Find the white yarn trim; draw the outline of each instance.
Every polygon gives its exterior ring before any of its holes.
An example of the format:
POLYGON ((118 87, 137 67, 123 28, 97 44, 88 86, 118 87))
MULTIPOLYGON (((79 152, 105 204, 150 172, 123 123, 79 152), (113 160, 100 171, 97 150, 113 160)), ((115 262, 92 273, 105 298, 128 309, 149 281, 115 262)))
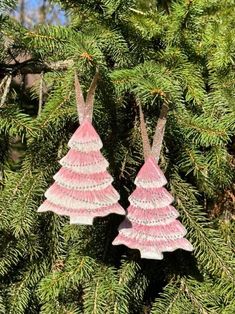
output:
POLYGON ((53 178, 58 184, 66 188, 71 189, 75 189, 81 191, 88 191, 101 190, 107 188, 113 181, 113 179, 111 178, 105 179, 104 181, 97 183, 90 181, 79 181, 75 183, 73 183, 66 181, 60 176, 59 177, 56 173, 53 178))
POLYGON ((151 201, 147 201, 140 199, 138 199, 132 195, 129 197, 129 201, 131 205, 142 208, 143 209, 155 209, 164 207, 170 205, 173 201, 174 200, 173 197, 167 197, 165 196, 166 199, 162 200, 156 199, 153 198, 151 201))
POLYGON ((119 228, 119 233, 124 235, 125 236, 135 240, 138 241, 138 239, 142 241, 155 240, 155 241, 162 240, 174 240, 183 238, 186 234, 187 233, 186 229, 182 226, 183 227, 183 231, 181 232, 177 232, 169 234, 164 233, 160 233, 157 235, 152 235, 145 234, 143 231, 140 235, 139 230, 138 233, 132 229, 134 228, 120 229, 119 228))
POLYGON ((62 206, 73 209, 84 208, 82 209, 94 210, 101 207, 111 206, 118 202, 120 198, 119 194, 118 193, 111 196, 106 197, 106 199, 102 202, 95 201, 91 202, 87 200, 77 200, 71 197, 67 196, 63 196, 63 198, 58 198, 58 196, 53 195, 50 191, 46 191, 45 195, 48 200, 56 205, 61 206, 62 206))
POLYGON ((75 141, 70 139, 68 143, 68 147, 75 149, 82 152, 88 152, 100 150, 103 146, 103 144, 101 140, 95 140, 84 142, 75 141))
POLYGON ((137 187, 146 188, 158 188, 162 187, 167 184, 167 180, 165 178, 158 180, 150 181, 152 180, 147 181, 149 180, 144 180, 137 178, 136 178, 134 182, 137 187))
POLYGON ((152 259, 162 260, 163 258, 163 254, 159 251, 143 251, 139 250, 140 252, 141 258, 152 259))
POLYGON ((94 218, 92 217, 79 216, 77 217, 70 217, 70 224, 75 224, 88 225, 92 225, 93 223, 94 218))
POLYGON ((59 162, 61 165, 77 173, 86 174, 90 174, 104 172, 108 168, 109 164, 107 160, 105 160, 105 159, 100 162, 91 164, 83 165, 75 165, 65 162, 62 157, 62 159, 59 162))
POLYGON ((52 211, 50 209, 48 210, 46 206, 44 204, 43 202, 37 210, 37 212, 43 212, 52 211))
MULTIPOLYGON (((163 252, 172 252, 178 249, 182 249, 188 251, 192 251, 193 249, 193 247, 189 241, 185 238, 183 238, 184 242, 183 244, 178 244, 176 243, 172 246, 166 243, 166 245, 165 243, 166 247, 160 251, 163 252)), ((143 250, 139 249, 141 253, 141 257, 142 256, 142 252, 151 252, 150 250, 148 251, 143 250)), ((154 249, 154 246, 153 247, 154 249)))

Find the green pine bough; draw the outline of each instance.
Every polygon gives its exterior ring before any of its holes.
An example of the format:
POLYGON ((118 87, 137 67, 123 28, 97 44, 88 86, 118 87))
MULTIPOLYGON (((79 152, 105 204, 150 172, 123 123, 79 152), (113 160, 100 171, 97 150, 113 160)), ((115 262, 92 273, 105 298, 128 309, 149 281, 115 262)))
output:
POLYGON ((19 23, 12 13, 16 1, 2 0, 0 6, 0 93, 1 97, 0 114, 0 313, 19 314, 83 313, 88 314, 137 314, 141 313, 156 314, 235 314, 234 287, 234 144, 235 118, 234 97, 235 79, 234 64, 235 34, 234 28, 235 10, 234 0, 162 1, 121 0, 55 1, 50 4, 52 9, 56 2, 68 16, 66 24, 47 23, 28 25, 19 23), (115 179, 115 188, 120 192, 122 205, 127 208, 126 198, 134 189, 133 181, 143 160, 138 120, 138 109, 135 99, 139 99, 143 105, 149 134, 153 134, 155 125, 162 103, 167 100, 169 109, 160 164, 169 182, 168 188, 175 197, 175 205, 188 232, 187 236, 195 248, 193 253, 178 251, 166 254, 162 261, 141 260, 136 251, 110 245, 115 236, 120 217, 110 216, 96 220, 94 226, 69 225, 68 220, 50 213, 38 215, 36 211, 43 199, 43 194, 52 181, 52 177, 59 168, 58 162, 67 152, 67 142, 78 125, 73 84, 75 70, 79 71, 82 88, 86 92, 97 67, 100 73, 94 112, 94 123, 104 143, 103 153, 110 163, 110 171, 115 179), (23 78, 28 74, 29 82, 23 78))

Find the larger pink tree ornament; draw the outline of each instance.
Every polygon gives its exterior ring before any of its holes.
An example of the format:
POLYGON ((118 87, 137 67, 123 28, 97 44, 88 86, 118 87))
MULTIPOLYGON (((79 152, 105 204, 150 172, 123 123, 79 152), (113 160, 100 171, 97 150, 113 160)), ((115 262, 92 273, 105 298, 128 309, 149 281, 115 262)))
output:
POLYGON ((66 155, 60 161, 62 167, 54 176, 54 182, 45 193, 46 199, 42 205, 38 209, 39 212, 50 211, 60 215, 66 215, 70 217, 70 224, 81 224, 92 225, 94 217, 101 217, 114 213, 124 215, 125 211, 118 203, 119 197, 118 193, 111 184, 113 180, 111 176, 107 171, 108 163, 101 153, 102 141, 92 125, 92 117, 94 97, 98 74, 96 74, 92 82, 85 103, 77 75, 75 75, 75 83, 76 97, 80 126, 73 135, 69 141, 68 145, 70 149, 66 155))
POLYGON ((176 218, 180 215, 177 211, 171 204, 174 200, 172 196, 164 187, 167 183, 166 178, 157 164, 164 132, 165 120, 167 109, 166 105, 164 105, 161 112, 161 117, 159 118, 153 142, 152 150, 151 148, 143 115, 140 105, 140 111, 141 131, 144 149, 145 162, 137 175, 135 180, 136 188, 129 198, 130 205, 127 210, 127 216, 121 224, 119 228, 119 235, 114 239, 113 244, 116 245, 123 244, 130 248, 139 250, 142 258, 163 260, 163 252, 171 252, 177 249, 183 249, 191 252, 194 249, 188 240, 184 238, 186 230, 183 226, 176 218))

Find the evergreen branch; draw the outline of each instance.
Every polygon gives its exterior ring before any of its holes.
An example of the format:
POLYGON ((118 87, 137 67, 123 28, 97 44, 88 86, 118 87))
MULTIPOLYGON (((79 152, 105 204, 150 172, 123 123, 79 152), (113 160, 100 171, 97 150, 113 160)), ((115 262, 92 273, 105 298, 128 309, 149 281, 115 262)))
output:
POLYGON ((15 7, 16 5, 16 0, 5 0, 0 2, 0 9, 2 14, 3 12, 6 13, 3 11, 7 11, 15 7))
POLYGON ((208 278, 204 278, 204 283, 199 282, 195 279, 191 279, 183 277, 182 278, 172 279, 170 283, 165 287, 163 293, 160 294, 160 298, 157 298, 153 304, 151 314, 163 313, 166 314, 182 313, 185 314, 189 313, 212 314, 217 314, 216 307, 216 303, 218 300, 218 286, 212 283, 212 281, 208 278))
POLYGON ((121 267, 119 271, 119 276, 118 285, 128 292, 129 296, 129 298, 122 299, 117 299, 114 304, 113 314, 117 314, 122 313, 121 309, 123 308, 127 310, 128 312, 128 303, 129 299, 131 299, 133 295, 133 288, 132 281, 137 279, 136 276, 137 272, 141 269, 137 263, 129 261, 125 261, 127 262, 123 262, 121 267))
POLYGON ((39 264, 37 259, 37 261, 32 261, 28 268, 21 274, 22 280, 13 284, 12 288, 10 292, 9 301, 10 305, 9 308, 9 312, 10 314, 14 314, 17 308, 17 313, 22 314, 26 311, 29 305, 30 301, 31 290, 32 288, 34 289, 42 277, 46 274, 47 269, 47 265, 48 266, 46 262, 40 259, 40 263, 39 264))
POLYGON ((77 261, 76 264, 72 263, 73 259, 68 260, 71 264, 66 268, 62 271, 58 271, 50 274, 42 280, 40 284, 38 289, 38 293, 43 303, 48 302, 48 303, 52 300, 58 298, 59 294, 62 292, 66 293, 66 290, 78 286, 83 283, 90 282, 91 279, 94 272, 97 267, 97 265, 93 259, 87 256, 82 256, 80 257, 76 256, 77 261))
POLYGON ((13 172, 8 177, 10 184, 5 186, 4 190, 2 193, 1 197, 4 204, 4 211, 7 207, 8 215, 2 222, 8 226, 8 230, 14 235, 14 237, 19 239, 22 236, 28 236, 37 223, 36 215, 37 202, 36 202, 38 195, 40 195, 46 183, 43 181, 43 177, 40 173, 33 175, 31 173, 26 171, 26 172, 22 177, 20 176, 16 177, 13 172), (12 182, 10 181, 10 177, 14 181, 12 182))
MULTIPOLYGON (((206 309, 205 308, 201 302, 191 290, 189 285, 187 285, 187 281, 183 279, 181 280, 182 286, 182 287, 187 296, 190 300, 191 302, 200 314, 206 314, 213 313, 211 310, 210 312, 206 309)), ((216 314, 215 311, 214 314, 216 314)))
POLYGON ((30 180, 30 184, 27 191, 25 188, 23 195, 19 195, 16 201, 11 205, 12 207, 11 211, 12 219, 10 223, 10 227, 13 234, 16 238, 29 235, 32 230, 35 226, 37 222, 36 217, 36 213, 37 203, 34 202, 35 192, 39 191, 38 183, 42 180, 41 176, 35 176, 34 181, 30 180), (20 206, 20 210, 19 207, 17 207, 20 206))
POLYGON ((21 239, 17 242, 12 239, 10 241, 8 237, 8 247, 3 248, 1 249, 2 253, 2 255, 0 261, 0 275, 3 277, 15 266, 19 263, 22 258, 26 256, 25 249, 27 246, 27 239, 21 239))
POLYGON ((176 307, 180 300, 181 302, 181 298, 183 291, 183 282, 181 281, 172 281, 164 288, 164 292, 162 294, 161 292, 161 297, 160 299, 156 299, 153 305, 151 310, 151 314, 156 314, 161 313, 168 314, 172 314, 174 313, 175 305, 176 307))
POLYGON ((201 207, 195 204, 197 203, 194 189, 188 184, 183 181, 179 176, 175 175, 175 181, 171 181, 172 187, 172 191, 175 197, 178 207, 182 211, 183 219, 190 231, 189 236, 195 248, 195 254, 198 259, 207 270, 212 273, 223 277, 224 276, 230 281, 235 283, 235 279, 233 271, 231 267, 231 253, 229 249, 223 241, 218 231, 212 228, 209 222, 202 213, 201 207), (185 193, 186 189, 188 192, 186 197, 185 193), (193 207, 195 211, 191 211, 193 207), (221 251, 221 246, 224 249, 221 251), (227 256, 227 259, 224 257, 227 256))
POLYGON ((196 145, 201 145, 206 147, 216 145, 222 145, 227 142, 228 142, 231 131, 229 129, 229 125, 225 124, 223 120, 220 121, 212 117, 206 115, 202 115, 198 116, 198 115, 191 116, 186 112, 179 110, 179 113, 176 114, 179 125, 187 131, 186 137, 193 140, 196 145))
POLYGON ((184 122, 183 123, 182 125, 190 129, 195 129, 197 131, 201 132, 205 132, 209 134, 209 135, 216 136, 220 136, 225 137, 227 135, 225 131, 217 130, 216 130, 213 128, 207 127, 209 128, 199 126, 192 123, 188 123, 184 122))
POLYGON ((103 0, 75 0, 59 1, 70 18, 64 26, 40 25, 28 29, 6 14, 11 5, 10 0, 1 0, 0 6, 4 11, 0 16, 0 60, 1 92, 9 75, 14 79, 7 97, 9 105, 1 108, 0 170, 3 174, 0 199, 0 256, 0 312, 12 313, 73 314, 83 313, 128 314, 144 313, 193 314, 197 313, 222 314, 235 313, 233 261, 233 225, 229 191, 234 180, 233 162, 234 146, 233 136, 235 128, 234 119, 234 0, 167 1, 103 0), (119 219, 114 217, 96 219, 94 227, 80 226, 69 226, 67 218, 52 214, 36 214, 36 210, 52 177, 59 167, 57 161, 66 154, 68 138, 77 126, 74 89, 74 68, 78 69, 84 90, 88 90, 90 78, 97 67, 103 72, 96 99, 94 115, 95 124, 105 145, 103 153, 110 161, 110 169, 115 178, 121 176, 114 182, 121 195, 121 203, 128 206, 127 199, 133 188, 133 181, 142 162, 142 150, 133 94, 145 105, 149 123, 153 126, 161 104, 166 98, 172 107, 167 119, 162 165, 166 176, 172 176, 170 182, 182 220, 188 232, 187 236, 195 248, 193 254, 180 251, 165 254, 163 261, 139 260, 135 252, 122 246, 110 249, 110 238, 114 236, 119 219), (29 75, 27 84, 23 84, 23 75, 43 72, 47 91, 40 116, 36 117, 38 106, 40 112, 42 93, 38 104, 38 93, 28 88, 35 76, 29 75), (214 201, 220 211, 206 218, 214 201), (19 162, 10 158, 19 150, 21 154, 19 162), (120 262, 120 256, 125 256, 126 262, 120 262))
POLYGON ((4 300, 2 296, 0 296, 0 314, 5 314, 6 312, 6 308, 4 302, 4 300))
POLYGON ((22 183, 25 179, 30 173, 29 169, 28 171, 24 171, 22 175, 21 174, 20 179, 17 183, 13 190, 12 196, 13 198, 9 199, 9 203, 11 203, 14 198, 16 195, 18 191, 22 184, 22 183))
POLYGON ((22 133, 30 135, 35 131, 35 129, 32 125, 32 119, 27 115, 21 112, 16 106, 12 105, 11 106, 0 109, 1 117, 0 115, 1 127, 6 130, 4 131, 8 134, 12 136, 17 135, 21 135, 22 133))
MULTIPOLYGON (((233 272, 231 268, 224 258, 219 254, 218 250, 219 246, 216 246, 214 242, 213 244, 215 238, 208 239, 208 235, 206 235, 206 233, 199 224, 195 222, 195 218, 190 215, 189 213, 178 198, 176 198, 176 200, 180 208, 183 210, 185 217, 187 217, 188 221, 194 230, 198 232, 198 237, 199 237, 201 241, 200 246, 202 245, 202 241, 204 242, 203 244, 208 251, 206 252, 210 253, 213 259, 213 264, 217 265, 215 271, 210 268, 208 269, 214 272, 218 272, 225 275, 226 276, 231 280, 235 282, 234 280, 234 276, 233 272)), ((199 247, 196 252, 197 256, 199 257, 200 252, 199 247)), ((217 234, 217 240, 219 237, 218 236, 217 234)), ((215 230, 214 233, 216 233, 215 230)), ((206 263, 205 266, 207 266, 206 263)))

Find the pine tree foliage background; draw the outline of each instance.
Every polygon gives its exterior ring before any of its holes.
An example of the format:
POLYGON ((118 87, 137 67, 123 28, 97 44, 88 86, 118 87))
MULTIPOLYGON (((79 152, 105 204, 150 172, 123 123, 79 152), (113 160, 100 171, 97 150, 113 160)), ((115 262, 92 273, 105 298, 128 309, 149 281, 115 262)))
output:
POLYGON ((27 28, 13 18, 10 13, 16 4, 12 1, 0 0, 0 77, 1 81, 0 134, 0 313, 16 314, 29 313, 135 314, 139 313, 160 314, 235 314, 234 283, 234 198, 235 111, 234 102, 235 78, 234 64, 235 42, 235 0, 194 0, 158 1, 120 0, 54 1, 51 5, 59 3, 68 16, 69 23, 64 26, 50 25, 46 23, 27 28), (169 189, 175 198, 175 205, 188 232, 187 237, 195 248, 193 254, 179 250, 166 254, 163 261, 141 260, 138 252, 121 246, 113 247, 111 243, 117 233, 117 228, 122 218, 113 215, 97 220, 93 226, 69 225, 67 218, 48 213, 39 215, 36 211, 43 199, 43 194, 52 181, 52 177, 59 168, 58 160, 67 152, 67 141, 78 126, 73 84, 74 70, 78 71, 85 94, 97 67, 100 72, 94 111, 94 123, 104 143, 103 152, 110 164, 110 171, 115 179, 115 188, 120 192, 122 205, 127 207, 127 196, 134 189, 133 181, 143 161, 136 96, 142 101, 150 135, 152 135, 162 102, 167 102, 170 108, 168 116, 160 164, 169 182, 169 189), (39 78, 32 84, 27 86, 26 73, 39 78), (42 109, 40 101, 40 76, 44 84, 42 109))

